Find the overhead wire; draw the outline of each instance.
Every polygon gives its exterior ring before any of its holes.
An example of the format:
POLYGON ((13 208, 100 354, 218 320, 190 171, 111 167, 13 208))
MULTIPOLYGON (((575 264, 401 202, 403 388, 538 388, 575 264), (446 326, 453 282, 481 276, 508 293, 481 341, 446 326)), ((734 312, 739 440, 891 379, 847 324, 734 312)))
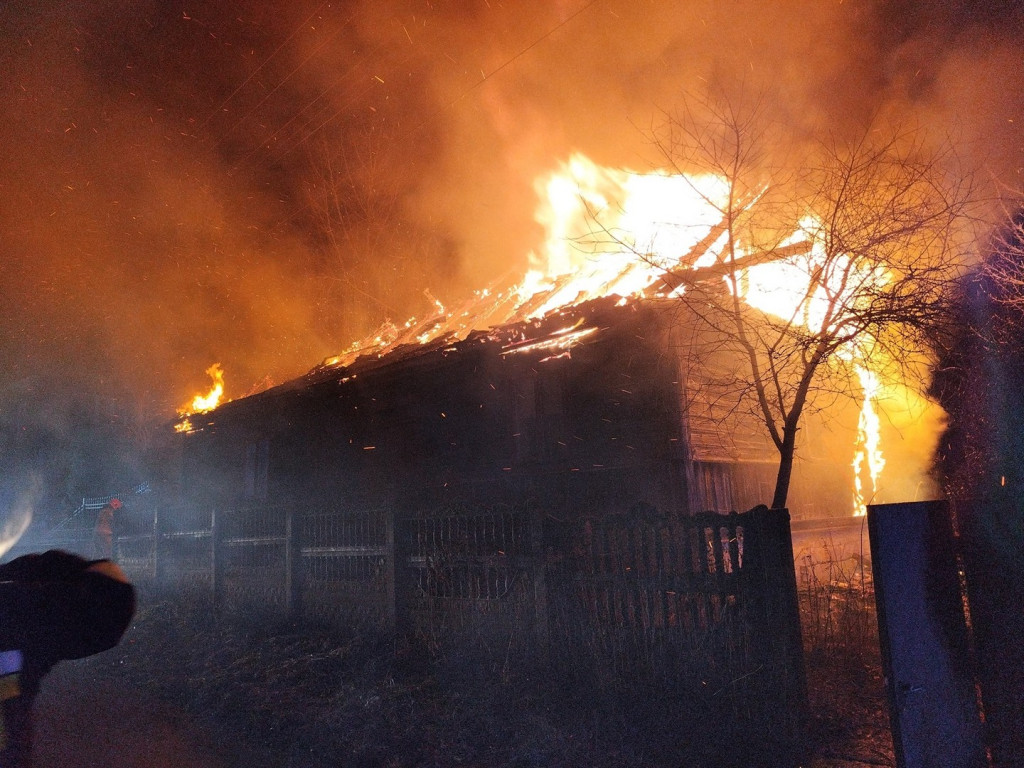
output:
MULTIPOLYGON (((354 69, 365 61, 365 55, 336 79, 334 84, 324 89, 290 118, 268 138, 262 140, 232 166, 228 172, 232 174, 262 150, 272 150, 270 142, 275 143, 279 160, 304 144, 311 138, 337 119, 374 86, 370 83, 346 99, 341 106, 313 128, 309 129, 316 119, 315 114, 296 130, 279 140, 278 135, 344 80, 354 69), (279 149, 286 143, 291 144, 285 149, 279 149)), ((485 74, 455 98, 435 110, 435 115, 449 109, 493 77, 511 65, 549 37, 597 4, 601 0, 591 0, 553 26, 490 72, 485 74)), ((260 106, 293 75, 304 66, 332 39, 337 36, 340 30, 318 47, 287 75, 252 109, 232 126, 232 130, 260 106)), ((428 124, 429 120, 425 119, 401 135, 400 139, 412 135, 428 124)), ((285 223, 292 221, 305 210, 305 206, 286 218, 285 223)), ((367 55, 373 55, 382 48, 382 43, 367 55)), ((411 51, 400 63, 407 61, 413 56, 411 51)), ((270 230, 275 231, 280 228, 280 223, 270 230)))
MULTIPOLYGON (((485 74, 477 81, 465 89, 460 95, 446 103, 436 110, 432 116, 441 113, 455 105, 477 88, 505 69, 583 13, 602 0, 591 0, 570 15, 548 30, 514 55, 490 72, 485 74)), ((303 143, 315 133, 337 118, 345 109, 344 105, 299 142, 303 143)), ((420 130, 427 124, 429 120, 424 120, 403 134, 402 139, 420 130)))
MULTIPOLYGON (((260 101, 244 114, 228 129, 228 134, 232 131, 258 109, 296 73, 301 69, 329 43, 333 41, 341 32, 345 28, 342 26, 332 34, 328 36, 308 55, 295 67, 277 83, 274 87, 267 92, 260 101)), ((347 21, 351 21, 351 15, 347 21)))
MULTIPOLYGON (((234 172, 238 167, 247 162, 257 153, 264 149, 271 149, 270 143, 282 144, 293 139, 304 132, 316 118, 316 113, 294 131, 286 135, 279 141, 278 136, 301 117, 308 110, 315 105, 347 78, 362 63, 361 59, 351 65, 330 85, 320 91, 320 93, 294 114, 268 137, 259 142, 256 146, 237 161, 229 170, 229 174, 234 172)), ((303 143, 318 129, 314 130, 299 140, 297 144, 303 143)), ((368 86, 359 92, 360 97, 372 86, 368 86)), ((371 54, 376 53, 382 46, 378 45, 371 54)), ((350 104, 354 99, 350 99, 345 103, 350 104)))
POLYGON ((223 101, 220 105, 207 116, 196 129, 200 129, 209 123, 215 115, 221 112, 228 103, 300 32, 324 7, 330 0, 323 0, 317 8, 293 30, 286 39, 243 80, 223 101))
MULTIPOLYGON (((535 48, 552 35, 573 21, 602 0, 590 0, 582 6, 542 34, 490 72, 485 74, 456 97, 435 110, 432 116, 440 114, 454 106, 475 90, 535 48)), ((273 234, 294 221, 310 207, 310 203, 307 202, 282 219, 270 228, 268 234, 273 234)), ((286 150, 285 154, 305 142, 344 112, 348 107, 344 105, 300 140, 291 148, 286 150)), ((415 126, 401 134, 399 138, 407 138, 422 129, 429 121, 425 119, 415 126)), ((367 86, 359 95, 364 93, 372 86, 367 86)))
MULTIPOLYGON (((470 93, 515 62, 545 40, 602 0, 591 0, 566 18, 493 70, 486 74, 457 97, 444 105, 439 112, 450 108, 466 97, 470 93)), ((421 128, 427 121, 423 121, 415 130, 421 128)))

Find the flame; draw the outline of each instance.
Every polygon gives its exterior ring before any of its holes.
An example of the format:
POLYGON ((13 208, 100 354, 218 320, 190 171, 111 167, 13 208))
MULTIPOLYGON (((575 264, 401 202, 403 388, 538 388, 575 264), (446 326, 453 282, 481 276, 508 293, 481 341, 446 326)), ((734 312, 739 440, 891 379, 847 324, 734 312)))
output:
POLYGON ((665 268, 673 266, 672 260, 658 254, 685 255, 723 219, 720 209, 729 191, 723 179, 708 175, 688 175, 654 172, 645 174, 599 166, 578 152, 557 170, 534 183, 541 200, 535 217, 548 233, 540 254, 530 253, 530 261, 534 268, 517 290, 526 300, 542 294, 545 300, 530 310, 530 317, 538 317, 562 306, 608 295, 641 296, 662 279, 665 268), (637 253, 649 255, 638 259, 637 253))
MULTIPOLYGON (((178 416, 183 417, 212 410, 217 407, 224 392, 224 373, 219 363, 215 363, 206 370, 206 374, 211 377, 212 385, 209 391, 205 394, 196 394, 191 401, 178 409, 178 416)), ((188 431, 191 427, 181 428, 188 422, 187 418, 176 427, 180 431, 188 431)))
POLYGON ((320 369, 348 366, 364 354, 381 357, 402 345, 464 339, 469 333, 531 320, 591 299, 612 295, 627 297, 669 294, 662 281, 664 274, 720 223, 728 188, 724 181, 711 175, 687 176, 663 172, 643 173, 604 167, 577 152, 555 170, 538 178, 534 185, 540 200, 534 217, 547 231, 543 246, 528 255, 531 267, 520 282, 511 286, 494 286, 477 292, 461 306, 447 307, 428 292, 424 292, 436 313, 423 320, 413 317, 400 326, 387 319, 378 329, 320 364, 320 369), (664 259, 657 254, 674 254, 676 259, 664 259), (649 258, 637 258, 637 252, 650 254, 649 258))
POLYGON ((854 516, 865 516, 867 501, 877 492, 880 473, 886 464, 881 448, 880 420, 875 405, 881 391, 881 381, 876 373, 857 364, 856 369, 864 397, 859 418, 855 455, 852 464, 854 471, 854 516), (865 484, 871 492, 865 495, 865 484))

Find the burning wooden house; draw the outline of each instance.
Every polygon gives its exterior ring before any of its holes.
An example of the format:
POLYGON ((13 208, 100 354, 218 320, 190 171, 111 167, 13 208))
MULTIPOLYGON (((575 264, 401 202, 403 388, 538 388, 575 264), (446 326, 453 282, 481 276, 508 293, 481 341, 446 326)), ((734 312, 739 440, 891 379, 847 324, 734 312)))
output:
MULTIPOLYGON (((292 616, 372 615, 380 626, 450 640, 453 633, 500 640, 493 648, 539 641, 590 675, 611 669, 632 679, 682 680, 695 691, 736 689, 730 681, 744 680, 742 699, 781 712, 794 712, 803 697, 802 656, 788 513, 784 510, 752 509, 772 498, 779 456, 764 427, 712 373, 728 354, 700 333, 674 289, 641 292, 666 275, 635 259, 622 259, 586 294, 573 273, 537 288, 478 293, 462 307, 382 332, 293 381, 185 418, 178 423, 176 459, 163 462, 165 510, 153 518, 151 532, 126 541, 121 556, 165 583, 172 567, 176 586, 198 581, 217 603, 246 612, 283 609, 292 616)), ((853 471, 846 456, 800 467, 789 496, 792 510, 809 517, 849 514, 853 471)), ((723 225, 711 222, 694 236, 682 261, 696 275, 722 283, 716 266, 699 264, 720 237, 723 225)), ((808 456, 828 456, 812 444, 823 429, 807 417, 802 432, 808 456)), ((780 247, 777 255, 807 253, 806 243, 780 247)))
MULTIPOLYGON (((771 498, 778 456, 763 427, 712 386, 688 380, 679 316, 658 303, 608 297, 563 309, 541 318, 468 333, 464 338, 395 345, 386 355, 362 355, 343 365, 330 362, 293 381, 193 417, 181 436, 179 492, 187 505, 226 509, 256 504, 388 506, 407 517, 456 504, 537 504, 556 520, 610 514, 642 504, 685 513, 746 510, 771 498)), ((792 496, 804 515, 823 516, 849 510, 849 471, 832 466, 829 473, 817 473, 813 495, 797 485, 792 496), (835 479, 830 490, 823 478, 835 479)))
MULTIPOLYGON (((683 208, 694 219, 677 230, 675 272, 636 252, 602 253, 581 268, 554 270, 539 285, 527 280, 508 291, 483 292, 425 322, 391 326, 290 382, 179 420, 176 459, 163 462, 165 508, 121 552, 162 584, 173 566, 176 585, 199 581, 218 607, 229 604, 247 613, 283 608, 292 618, 363 612, 389 631, 424 633, 442 642, 464 632, 510 654, 514 644, 542 645, 583 674, 685 684, 692 695, 714 706, 727 698, 774 713, 796 715, 805 701, 799 617, 788 511, 761 506, 772 498, 780 456, 765 424, 741 397, 761 351, 769 360, 803 358, 826 276, 807 234, 784 234, 768 249, 743 251, 706 180, 690 179, 681 189, 692 197, 683 208), (737 362, 715 334, 726 330, 694 315, 719 295, 753 323, 797 332, 793 346, 768 345, 737 362), (679 301, 690 288, 705 301, 679 301)), ((850 515, 855 486, 852 438, 837 452, 824 448, 827 425, 808 409, 800 422, 801 452, 788 495, 790 513, 807 518, 850 515)), ((771 380, 783 401, 785 378, 771 380)))
MULTIPOLYGON (((750 311, 768 317, 777 301, 766 284, 817 280, 812 242, 796 232, 766 252, 743 253, 741 268, 724 256, 729 217, 718 198, 728 189, 716 178, 598 173, 578 156, 547 184, 549 199, 537 220, 557 219, 546 246, 547 276, 531 273, 512 289, 482 292, 424 322, 390 325, 296 380, 208 411, 209 403, 181 423, 181 465, 174 482, 184 503, 223 508, 255 503, 386 505, 407 516, 444 504, 537 502, 558 519, 622 509, 640 503, 684 513, 740 510, 771 501, 779 455, 762 420, 739 402, 735 389, 712 380, 713 356, 725 356, 712 340, 693 341, 698 324, 677 297, 694 284, 724 286, 725 270, 742 270, 750 311), (615 241, 573 265, 566 234, 587 228, 585 195, 607 200, 636 187, 645 191, 635 204, 650 207, 656 197, 670 198, 684 220, 676 227, 659 224, 660 235, 671 230, 673 261, 667 266, 615 241), (790 272, 772 268, 790 260, 790 272), (580 192, 583 183, 596 183, 594 190, 580 192), (580 218, 574 225, 558 217, 580 218)), ((808 414, 801 426, 804 483, 799 468, 787 504, 796 517, 822 517, 848 513, 854 484, 852 437, 839 454, 824 448, 826 430, 808 414)), ((782 287, 783 316, 818 301, 815 291, 789 287, 782 287)))
MULTIPOLYGON (((770 496, 777 463, 775 450, 753 423, 714 399, 715 389, 688 382, 679 316, 663 303, 607 296, 526 320, 425 343, 392 344, 386 354, 328 361, 302 378, 192 417, 173 470, 182 506, 157 520, 151 536, 126 541, 122 560, 153 571, 166 585, 170 567, 177 588, 198 578, 217 604, 313 617, 368 615, 382 627, 413 630, 450 643, 453 635, 495 639, 503 649, 540 639, 583 675, 601 675, 603 670, 700 688, 742 678, 741 700, 792 714, 803 698, 802 656, 788 515, 781 510, 719 515, 752 507, 770 496), (728 648, 729 662, 707 656, 718 648, 728 648)), ((841 504, 849 510, 849 477, 838 472, 841 504)))

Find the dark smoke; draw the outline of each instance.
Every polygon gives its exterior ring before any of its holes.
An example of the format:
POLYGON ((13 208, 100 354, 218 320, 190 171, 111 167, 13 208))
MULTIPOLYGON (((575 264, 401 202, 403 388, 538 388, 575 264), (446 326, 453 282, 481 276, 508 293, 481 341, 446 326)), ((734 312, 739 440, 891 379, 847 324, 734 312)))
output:
POLYGON ((4 469, 60 463, 59 479, 69 494, 78 482, 115 483, 133 473, 121 447, 141 437, 208 382, 203 372, 214 361, 224 365, 229 396, 296 376, 388 317, 399 320, 428 310, 424 289, 449 302, 510 270, 522 269, 538 237, 532 180, 578 149, 600 162, 647 170, 657 159, 646 132, 687 94, 716 88, 736 93, 771 93, 770 112, 796 137, 852 131, 880 115, 912 118, 956 138, 961 153, 1002 189, 1019 187, 1022 9, 1012 2, 697 2, 614 0, 542 2, 390 2, 94 0, 0 5, 3 119, 0 123, 0 274, 3 369, 0 379, 4 469), (328 229, 317 214, 328 190, 341 214, 328 229), (84 434, 93 450, 75 453, 84 434))

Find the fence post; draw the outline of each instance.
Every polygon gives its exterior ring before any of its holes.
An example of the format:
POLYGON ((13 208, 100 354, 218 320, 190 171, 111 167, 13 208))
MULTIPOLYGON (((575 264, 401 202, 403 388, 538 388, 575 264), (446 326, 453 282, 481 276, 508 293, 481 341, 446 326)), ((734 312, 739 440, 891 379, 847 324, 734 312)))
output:
POLYGON ((222 519, 215 508, 211 512, 211 600, 215 615, 219 615, 221 609, 224 589, 224 571, 223 530, 222 519))
POLYGON ((302 620, 302 567, 301 517, 294 505, 289 505, 286 510, 285 525, 285 584, 287 617, 290 622, 297 622, 302 620))
POLYGON ((762 622, 768 662, 784 664, 784 678, 779 682, 785 687, 782 692, 787 711, 797 719, 786 724, 795 732, 805 721, 809 710, 797 587, 789 513, 787 509, 770 509, 761 505, 747 513, 753 541, 744 538, 744 572, 749 568, 748 580, 753 579, 752 591, 760 594, 760 614, 757 619, 762 622))
POLYGON ((159 506, 154 506, 152 528, 153 581, 155 590, 159 591, 162 586, 164 565, 162 561, 161 552, 161 522, 159 510, 159 506))
POLYGON ((535 639, 546 656, 549 640, 546 559, 546 552, 543 528, 543 513, 540 509, 534 508, 528 511, 529 556, 531 565, 534 601, 534 623, 535 639))
POLYGON ((868 505, 867 512, 883 671, 886 678, 896 765, 900 768, 962 768, 988 766, 970 659, 970 642, 949 508, 944 500, 875 505, 868 505))
POLYGON ((390 549, 392 557, 392 583, 395 637, 400 638, 409 633, 413 625, 408 598, 413 589, 411 571, 407 566, 409 558, 413 550, 413 541, 416 535, 411 532, 411 520, 400 517, 396 507, 391 506, 388 513, 389 519, 391 543, 390 549))
POLYGON ((385 628, 388 633, 394 636, 398 630, 398 615, 396 581, 398 570, 396 562, 398 554, 396 546, 394 505, 386 504, 383 510, 385 533, 386 560, 385 565, 385 628))

